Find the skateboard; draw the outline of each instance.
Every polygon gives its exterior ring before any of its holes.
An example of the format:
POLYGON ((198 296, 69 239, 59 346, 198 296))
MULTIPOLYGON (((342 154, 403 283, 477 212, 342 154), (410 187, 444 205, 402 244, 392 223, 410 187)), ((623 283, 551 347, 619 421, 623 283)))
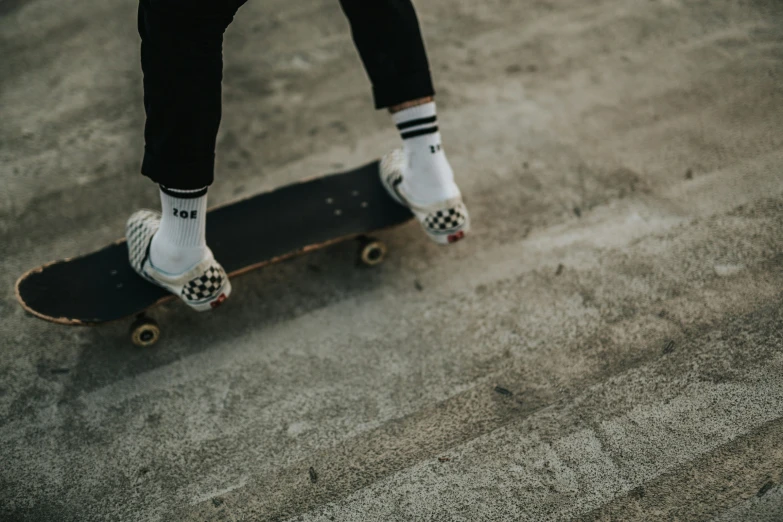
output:
MULTIPOLYGON (((385 244, 370 234, 406 223, 414 218, 410 210, 394 201, 385 190, 378 175, 379 164, 377 160, 353 170, 316 177, 212 208, 208 212, 206 231, 209 247, 231 278, 264 266, 350 239, 359 239, 357 259, 361 265, 374 266, 382 262, 387 252, 385 244)), ((161 334, 160 326, 145 313, 148 309, 176 298, 165 290, 143 279, 130 266, 124 237, 99 250, 80 256, 51 262, 22 274, 16 284, 16 296, 24 309, 38 318, 65 325, 97 325, 136 316, 130 327, 131 341, 138 346, 149 346, 157 342, 161 334)))

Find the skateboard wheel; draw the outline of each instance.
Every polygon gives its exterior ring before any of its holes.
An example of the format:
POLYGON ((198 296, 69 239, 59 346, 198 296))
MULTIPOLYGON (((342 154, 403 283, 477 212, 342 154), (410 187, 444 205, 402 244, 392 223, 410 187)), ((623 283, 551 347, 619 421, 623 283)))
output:
POLYGON ((386 246, 383 242, 373 238, 364 238, 360 240, 359 261, 366 266, 375 266, 381 263, 385 257, 387 250, 386 246))
POLYGON ((130 327, 130 333, 133 344, 140 347, 147 347, 156 343, 160 336, 160 329, 156 321, 146 316, 139 316, 130 327))

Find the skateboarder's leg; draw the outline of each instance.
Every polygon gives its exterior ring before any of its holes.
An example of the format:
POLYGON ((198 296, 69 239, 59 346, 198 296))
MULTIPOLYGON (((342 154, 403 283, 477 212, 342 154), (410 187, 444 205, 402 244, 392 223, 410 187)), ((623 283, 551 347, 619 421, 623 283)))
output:
POLYGON ((430 96, 434 94, 428 61, 415 10, 410 0, 339 0, 350 24, 354 41, 371 81, 376 108, 385 108, 408 101, 430 96))
POLYGON ((415 10, 410 0, 339 0, 350 23, 354 41, 371 82, 376 108, 388 108, 403 140, 403 149, 384 157, 380 175, 393 197, 413 210, 430 238, 443 245, 461 239, 470 227, 469 217, 441 143, 441 138, 437 123, 433 86, 427 56, 415 10))
POLYGON ((223 34, 244 0, 139 0, 138 28, 141 39, 141 64, 143 73, 144 103, 147 117, 144 131, 145 143, 142 173, 159 184, 178 189, 201 189, 213 182, 215 141, 221 118, 222 50, 223 34))
POLYGON ((230 286, 222 268, 213 258, 205 240, 207 188, 213 181, 215 145, 221 114, 222 52, 223 34, 244 0, 139 0, 138 27, 141 38, 141 60, 144 77, 144 103, 147 116, 145 128, 145 145, 142 173, 160 185, 163 217, 142 211, 130 217, 127 228, 128 245, 131 263, 139 273, 183 297, 194 308, 207 309, 223 295, 228 296, 230 286), (206 286, 193 283, 205 277, 212 281, 206 286), (200 290, 190 292, 189 285, 200 290))

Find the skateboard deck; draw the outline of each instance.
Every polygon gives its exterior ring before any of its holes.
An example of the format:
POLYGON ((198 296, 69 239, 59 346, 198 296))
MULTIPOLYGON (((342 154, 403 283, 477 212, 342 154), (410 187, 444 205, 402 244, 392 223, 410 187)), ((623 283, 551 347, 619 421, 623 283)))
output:
MULTIPOLYGON (((206 227, 207 243, 230 277, 338 242, 362 236, 408 222, 414 217, 409 210, 395 202, 385 191, 378 174, 379 164, 377 160, 356 169, 306 180, 209 209, 206 227)), ((27 311, 42 319, 66 325, 95 325, 140 314, 149 308, 175 298, 172 294, 140 277, 129 265, 127 247, 123 238, 97 251, 76 257, 52 262, 31 270, 20 277, 16 285, 16 297, 27 311)), ((382 243, 365 240, 365 263, 372 264, 384 256, 385 248, 382 243)))

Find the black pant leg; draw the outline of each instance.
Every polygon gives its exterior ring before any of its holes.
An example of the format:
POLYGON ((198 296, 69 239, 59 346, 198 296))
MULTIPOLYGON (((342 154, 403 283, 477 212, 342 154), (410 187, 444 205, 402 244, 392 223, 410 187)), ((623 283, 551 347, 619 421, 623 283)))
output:
POLYGON ((410 0, 339 0, 350 24, 354 41, 371 82, 376 108, 382 108, 433 95, 434 91, 427 56, 415 10, 410 0))
POLYGON ((192 189, 210 185, 214 178, 215 141, 221 118, 222 50, 223 34, 238 9, 246 0, 140 0, 138 16, 138 28, 141 39, 141 62, 143 74, 144 104, 147 117, 144 131, 145 147, 141 172, 156 182, 173 188, 192 189))

